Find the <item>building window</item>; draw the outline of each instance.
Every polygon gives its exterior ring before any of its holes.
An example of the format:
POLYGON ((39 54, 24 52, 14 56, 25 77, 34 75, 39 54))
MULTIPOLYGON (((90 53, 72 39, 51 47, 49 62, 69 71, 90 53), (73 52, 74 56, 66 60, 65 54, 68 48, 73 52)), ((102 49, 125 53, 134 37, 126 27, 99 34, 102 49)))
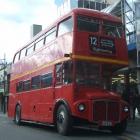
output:
POLYGON ((72 31, 73 29, 73 21, 71 16, 69 19, 68 17, 68 19, 64 21, 59 24, 58 36, 60 36, 64 34, 72 31))
POLYGON ((108 5, 104 3, 102 3, 102 9, 105 9, 108 5))
POLYGON ((96 10, 100 10, 99 11, 101 10, 102 3, 100 3, 96 2, 96 10))
POLYGON ((90 5, 90 9, 95 9, 95 2, 92 2, 91 0, 90 5))
POLYGON ((84 8, 84 0, 78 0, 78 7, 80 8, 84 8))
POLYGON ((32 77, 31 82, 31 89, 39 89, 40 87, 40 76, 34 76, 36 77, 32 77))
POLYGON ((53 77, 52 79, 52 73, 50 73, 48 74, 42 75, 41 78, 41 88, 43 88, 48 87, 52 85, 52 81, 53 77))
POLYGON ((90 8, 90 1, 84 0, 84 8, 90 8))

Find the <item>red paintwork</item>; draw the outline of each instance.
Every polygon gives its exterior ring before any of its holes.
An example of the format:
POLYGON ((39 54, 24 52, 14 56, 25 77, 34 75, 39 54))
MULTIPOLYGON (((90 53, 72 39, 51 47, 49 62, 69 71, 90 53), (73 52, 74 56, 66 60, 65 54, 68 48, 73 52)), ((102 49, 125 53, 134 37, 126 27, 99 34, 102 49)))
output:
MULTIPOLYGON (((125 37, 121 39, 115 39, 116 53, 115 55, 107 55, 91 54, 88 44, 88 37, 89 33, 78 33, 76 26, 76 21, 74 24, 74 32, 68 33, 63 36, 57 38, 46 46, 24 59, 12 65, 11 78, 9 99, 8 116, 14 118, 16 104, 19 103, 21 106, 21 111, 22 109, 21 115, 22 119, 35 121, 52 123, 54 122, 53 117, 54 109, 55 105, 58 100, 62 99, 66 101, 70 107, 71 112, 73 116, 77 117, 82 118, 90 122, 94 121, 92 113, 93 113, 93 100, 112 100, 118 102, 120 106, 120 110, 123 108, 121 107, 127 104, 117 95, 111 92, 102 89, 86 88, 82 87, 78 89, 74 83, 66 85, 56 86, 53 85, 52 87, 25 92, 18 94, 16 92, 16 84, 18 81, 30 79, 32 77, 36 75, 52 72, 54 79, 55 84, 55 76, 54 72, 55 68, 54 64, 56 63, 54 61, 64 57, 64 54, 69 54, 71 53, 75 55, 90 56, 97 56, 103 58, 109 58, 122 61, 128 61, 127 50, 126 46, 125 37), (78 104, 83 103, 86 105, 86 110, 83 112, 79 112, 77 109, 78 104), (45 65, 54 62, 54 63, 47 67, 42 67, 45 65), (36 107, 34 111, 34 106, 36 107)), ((85 15, 92 17, 97 17, 98 19, 102 19, 120 23, 120 19, 106 14, 91 10, 78 9, 74 9, 74 10, 54 23, 55 26, 61 21, 69 16, 73 16, 75 20, 77 14, 85 15)), ((121 112, 120 113, 120 121, 125 119, 128 117, 128 113, 121 112)), ((52 27, 50 27, 42 32, 31 41, 32 42, 52 27)), ((113 65, 122 67, 126 65, 113 64, 110 62, 105 62, 113 65)), ((96 36, 105 37, 101 32, 96 36)), ((117 122, 112 121, 114 126, 117 122)), ((97 125, 100 125, 101 121, 99 121, 97 125)), ((70 58, 74 61, 76 59, 70 58)), ((89 35, 94 35, 93 33, 89 35)))

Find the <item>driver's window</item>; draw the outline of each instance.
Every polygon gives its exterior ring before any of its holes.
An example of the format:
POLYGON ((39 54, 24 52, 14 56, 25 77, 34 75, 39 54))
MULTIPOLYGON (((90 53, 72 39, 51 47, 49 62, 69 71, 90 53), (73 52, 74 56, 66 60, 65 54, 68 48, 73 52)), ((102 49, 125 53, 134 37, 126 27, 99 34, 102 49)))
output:
POLYGON ((56 85, 58 85, 62 84, 62 63, 60 63, 56 65, 56 70, 55 68, 56 74, 56 85))
POLYGON ((72 71, 73 73, 72 68, 73 70, 72 62, 70 61, 68 61, 64 63, 63 70, 63 83, 66 84, 72 83, 72 71))

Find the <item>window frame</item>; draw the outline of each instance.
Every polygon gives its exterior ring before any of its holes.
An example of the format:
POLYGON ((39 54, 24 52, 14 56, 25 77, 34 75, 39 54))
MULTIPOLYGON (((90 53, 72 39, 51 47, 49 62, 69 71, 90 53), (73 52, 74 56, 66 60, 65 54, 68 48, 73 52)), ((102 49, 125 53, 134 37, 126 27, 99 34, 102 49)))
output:
POLYGON ((109 37, 118 38, 122 38, 123 36, 123 28, 124 30, 123 24, 117 22, 113 22, 105 20, 103 20, 102 26, 102 30, 103 34, 109 37))
POLYGON ((19 93, 23 91, 23 81, 20 81, 16 83, 16 93, 19 93), (21 83, 21 87, 19 91, 19 86, 21 83))
POLYGON ((52 87, 53 84, 53 73, 51 72, 50 73, 47 73, 42 75, 42 74, 40 80, 41 80, 41 88, 48 88, 48 87, 52 87), (46 85, 45 86, 43 85, 43 77, 44 79, 47 80, 45 79, 46 77, 51 77, 51 82, 48 84, 45 83, 46 85), (46 76, 46 77, 45 77, 46 76), (44 77, 45 77, 45 78, 44 77))
POLYGON ((37 39, 36 39, 35 43, 34 47, 35 45, 34 50, 36 51, 43 47, 44 45, 45 36, 43 35, 41 36, 37 39), (40 44, 42 41, 42 45, 40 44), (39 46, 36 45, 39 44, 39 46))
POLYGON ((57 33, 57 26, 52 27, 49 31, 47 31, 44 35, 44 45, 46 45, 56 39, 57 33), (53 32, 54 34, 53 38, 54 37, 53 39, 48 39, 48 42, 47 40, 47 36, 49 38, 52 34, 53 36, 53 32))
MULTIPOLYGON (((80 14, 79 13, 76 17, 76 21, 77 23, 76 27, 78 32, 87 32, 96 33, 94 34, 99 33, 100 33, 101 24, 101 20, 95 17, 82 15, 80 14), (90 29, 91 30, 87 29, 83 28, 85 29, 80 29, 79 26, 79 20, 83 21, 82 20, 84 21, 82 22, 89 22, 91 24, 92 23, 93 24, 97 24, 98 28, 99 29, 95 31, 94 32, 92 28, 92 30, 90 29)), ((93 25, 92 26, 93 28, 93 25)))
POLYGON ((34 51, 34 45, 35 47, 34 43, 35 42, 32 43, 28 46, 26 48, 26 56, 27 56, 31 55, 34 51), (32 51, 31 52, 30 50, 28 54, 28 49, 29 51, 32 47, 32 51))
POLYGON ((55 84, 56 86, 64 84, 63 83, 63 63, 59 63, 55 65, 55 84), (60 71, 58 74, 57 70, 57 66, 61 66, 60 67, 58 71, 60 71), (58 75, 59 77, 57 77, 58 75), (59 80, 57 79, 59 78, 59 80))
POLYGON ((13 62, 14 64, 20 60, 20 52, 17 52, 14 57, 13 62))
POLYGON ((25 57, 27 52, 27 48, 23 48, 20 52, 20 56, 19 60, 20 60, 25 57), (24 54, 23 52, 24 50, 24 54))
POLYGON ((63 35, 67 33, 73 32, 74 28, 74 21, 73 16, 70 16, 60 22, 58 23, 57 36, 58 37, 63 35), (59 34, 60 26, 61 24, 71 19, 72 21, 72 27, 71 31, 67 32, 66 32, 59 34))
POLYGON ((71 84, 73 81, 73 71, 74 65, 73 67, 73 62, 69 60, 70 61, 65 61, 63 64, 63 71, 62 69, 63 73, 63 84, 71 84))
POLYGON ((30 91, 31 89, 31 80, 29 79, 24 81, 23 82, 23 91, 30 91), (25 87, 25 82, 26 84, 29 83, 29 86, 26 90, 25 87))
POLYGON ((41 87, 41 77, 42 76, 38 75, 31 78, 31 90, 34 90, 42 88, 41 87), (38 76, 38 83, 36 84, 34 83, 33 85, 33 80, 35 80, 35 83, 37 79, 36 79, 38 76))

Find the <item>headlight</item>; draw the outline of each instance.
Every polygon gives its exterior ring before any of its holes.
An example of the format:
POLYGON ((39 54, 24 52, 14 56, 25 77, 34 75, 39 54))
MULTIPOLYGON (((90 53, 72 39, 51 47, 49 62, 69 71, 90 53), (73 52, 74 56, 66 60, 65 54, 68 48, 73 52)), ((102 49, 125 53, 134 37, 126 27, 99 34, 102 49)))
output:
POLYGON ((85 104, 79 104, 78 106, 78 110, 81 112, 85 110, 85 104))
POLYGON ((124 112, 128 112, 129 110, 128 106, 125 106, 124 108, 124 112))

